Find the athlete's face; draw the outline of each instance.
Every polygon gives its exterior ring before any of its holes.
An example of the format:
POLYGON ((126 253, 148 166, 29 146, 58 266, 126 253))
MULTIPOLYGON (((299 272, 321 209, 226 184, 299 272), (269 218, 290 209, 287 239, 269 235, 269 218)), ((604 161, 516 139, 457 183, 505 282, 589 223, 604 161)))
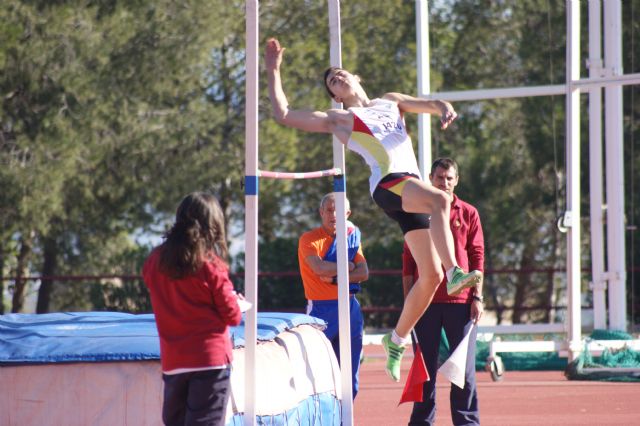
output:
POLYGON ((455 168, 451 167, 447 169, 441 167, 437 167, 434 173, 429 175, 429 178, 433 186, 445 192, 451 196, 454 194, 454 190, 458 183, 458 175, 455 168))
POLYGON ((326 85, 333 94, 335 99, 340 102, 345 97, 355 92, 355 88, 359 85, 359 78, 345 70, 341 69, 331 71, 328 75, 325 81, 326 85))
MULTIPOLYGON (((328 198, 320 209, 320 214, 321 218, 322 226, 330 235, 335 235, 336 231, 336 225, 337 221, 336 216, 335 200, 332 198, 328 198)), ((350 210, 347 210, 346 218, 348 218, 350 214, 350 210)))

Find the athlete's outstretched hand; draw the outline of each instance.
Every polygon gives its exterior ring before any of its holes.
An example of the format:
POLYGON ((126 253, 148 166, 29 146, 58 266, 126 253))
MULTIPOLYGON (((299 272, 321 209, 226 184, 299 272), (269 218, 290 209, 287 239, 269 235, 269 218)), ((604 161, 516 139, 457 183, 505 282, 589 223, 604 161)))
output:
POLYGON ((450 103, 442 101, 444 107, 441 116, 441 128, 446 129, 458 116, 453 107, 450 103))
POLYGON ((265 62, 267 70, 279 70, 282 61, 283 55, 285 48, 281 47, 281 46, 278 40, 274 38, 267 39, 267 41, 265 52, 265 62))

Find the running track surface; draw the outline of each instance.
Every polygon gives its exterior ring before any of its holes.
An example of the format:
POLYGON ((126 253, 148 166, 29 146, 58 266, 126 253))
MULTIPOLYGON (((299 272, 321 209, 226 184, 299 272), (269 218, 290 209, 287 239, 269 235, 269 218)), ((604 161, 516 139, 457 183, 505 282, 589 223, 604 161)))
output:
MULTIPOLYGON (((501 381, 493 382, 489 373, 480 370, 477 375, 481 422, 482 426, 559 425, 617 425, 640 425, 640 383, 621 383, 567 380, 561 371, 538 371, 526 372, 506 371, 501 381)), ((384 371, 384 355, 380 345, 364 345, 365 361, 361 366, 360 389, 354 404, 354 424, 360 426, 384 426, 407 425, 413 404, 407 403, 397 406, 412 358, 409 348, 403 360, 401 384, 391 381, 384 371)), ((436 425, 451 425, 448 396, 450 383, 439 375, 436 388, 438 408, 436 418, 436 425)))

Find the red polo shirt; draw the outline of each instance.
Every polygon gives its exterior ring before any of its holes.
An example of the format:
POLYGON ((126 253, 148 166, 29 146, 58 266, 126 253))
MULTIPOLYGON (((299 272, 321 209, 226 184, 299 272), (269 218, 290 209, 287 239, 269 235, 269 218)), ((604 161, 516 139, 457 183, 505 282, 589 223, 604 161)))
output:
MULTIPOLYGON (((476 208, 460 199, 454 194, 450 212, 450 226, 454 241, 455 249, 455 256, 459 266, 465 271, 475 270, 484 271, 484 244, 483 233, 479 215, 476 208)), ((472 289, 466 289, 456 296, 448 296, 446 289, 446 276, 436 290, 432 303, 472 303, 472 289)), ((403 250, 403 276, 414 276, 416 280, 418 276, 417 266, 406 243, 403 250)))
POLYGON ((191 369, 225 365, 232 363, 232 346, 228 327, 241 323, 242 316, 228 271, 221 261, 209 261, 204 263, 200 270, 193 274, 180 279, 172 279, 160 271, 160 249, 155 249, 144 264, 142 276, 149 290, 160 341, 161 363, 163 372, 184 368, 191 369))

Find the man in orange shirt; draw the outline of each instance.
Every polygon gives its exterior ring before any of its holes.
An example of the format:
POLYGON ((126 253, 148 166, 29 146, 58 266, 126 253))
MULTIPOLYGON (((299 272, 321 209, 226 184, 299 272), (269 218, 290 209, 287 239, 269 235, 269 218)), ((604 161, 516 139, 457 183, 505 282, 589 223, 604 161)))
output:
MULTIPOLYGON (((308 301, 307 313, 324 320, 328 325, 324 332, 331 342, 338 361, 340 361, 339 340, 337 271, 335 238, 336 232, 336 223, 335 200, 333 193, 329 193, 322 198, 319 211, 321 219, 321 226, 305 233, 300 237, 298 247, 298 258, 305 294, 308 301)), ((360 242, 360 230, 350 222, 347 222, 347 237, 349 268, 352 380, 352 395, 354 399, 358 391, 358 374, 362 347, 363 321, 361 309, 355 295, 360 289, 360 283, 368 278, 368 266, 363 254, 360 242)), ((346 219, 351 213, 348 199, 346 205, 346 219)))

